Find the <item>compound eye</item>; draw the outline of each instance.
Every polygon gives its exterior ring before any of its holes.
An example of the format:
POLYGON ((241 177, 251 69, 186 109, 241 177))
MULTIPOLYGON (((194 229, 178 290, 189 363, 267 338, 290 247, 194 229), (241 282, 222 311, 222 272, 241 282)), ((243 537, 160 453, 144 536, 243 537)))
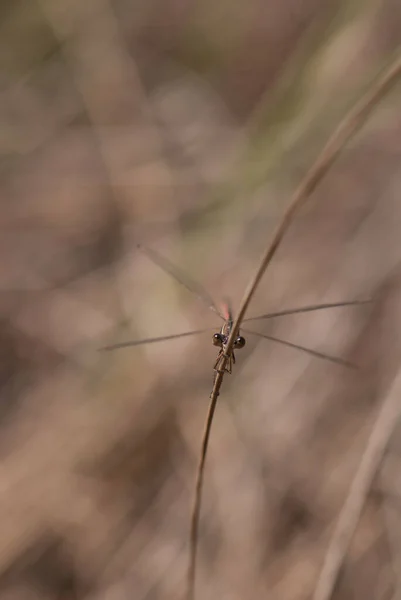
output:
POLYGON ((213 335, 213 345, 220 347, 222 347, 223 343, 223 339, 221 334, 217 333, 213 335))
POLYGON ((238 336, 234 343, 234 347, 238 349, 240 349, 244 347, 246 342, 244 337, 240 336, 238 336))

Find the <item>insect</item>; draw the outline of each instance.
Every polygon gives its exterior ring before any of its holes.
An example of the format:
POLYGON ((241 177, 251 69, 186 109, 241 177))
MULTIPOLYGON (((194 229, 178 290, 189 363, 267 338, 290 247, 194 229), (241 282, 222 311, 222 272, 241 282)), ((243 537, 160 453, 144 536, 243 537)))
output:
MULTIPOLYGON (((216 305, 204 288, 190 278, 168 260, 153 250, 142 246, 137 246, 149 259, 172 277, 200 300, 223 321, 220 331, 215 333, 212 338, 213 344, 220 349, 214 366, 214 372, 221 372, 221 368, 224 363, 225 347, 234 322, 232 312, 228 302, 223 303, 221 311, 216 305)), ((365 304, 371 300, 350 301, 312 305, 278 311, 244 319, 243 323, 247 322, 303 313, 332 308, 365 304)), ((350 368, 356 368, 353 364, 340 358, 316 351, 312 349, 265 334, 242 328, 245 333, 257 336, 279 344, 299 350, 318 358, 350 368)), ((158 337, 127 341, 105 346, 100 349, 107 351, 182 338, 210 331, 210 328, 158 337)), ((231 374, 235 358, 234 350, 241 350, 245 345, 247 340, 238 332, 233 349, 229 354, 224 371, 231 374)))
MULTIPOLYGON (((225 345, 227 343, 233 324, 233 318, 231 310, 228 303, 223 303, 223 317, 225 321, 222 326, 220 332, 213 335, 213 344, 220 348, 214 367, 214 371, 220 371, 223 361, 225 345)), ((231 374, 233 364, 235 364, 235 357, 234 350, 232 350, 226 365, 224 371, 231 374)), ((234 342, 234 349, 241 349, 245 346, 246 340, 239 333, 234 342)))

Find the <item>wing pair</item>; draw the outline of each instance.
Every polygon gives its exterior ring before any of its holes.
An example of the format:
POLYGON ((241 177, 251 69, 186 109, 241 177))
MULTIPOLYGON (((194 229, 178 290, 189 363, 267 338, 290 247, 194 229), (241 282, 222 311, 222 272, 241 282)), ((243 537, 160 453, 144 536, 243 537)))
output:
MULTIPOLYGON (((143 252, 156 264, 171 276, 179 283, 194 295, 223 320, 226 320, 222 312, 218 309, 210 295, 196 282, 192 280, 178 268, 153 250, 139 246, 137 247, 143 252)), ((371 302, 371 300, 362 300, 360 301, 351 301, 332 303, 318 304, 278 311, 244 319, 244 322, 273 318, 316 311, 331 308, 362 305, 371 302)), ((323 359, 347 367, 354 368, 354 365, 340 358, 321 353, 303 346, 296 344, 272 336, 241 328, 244 332, 305 352, 315 357, 323 359)), ((197 330, 164 336, 144 339, 127 341, 106 346, 100 349, 107 351, 182 338, 214 330, 215 328, 197 330)))

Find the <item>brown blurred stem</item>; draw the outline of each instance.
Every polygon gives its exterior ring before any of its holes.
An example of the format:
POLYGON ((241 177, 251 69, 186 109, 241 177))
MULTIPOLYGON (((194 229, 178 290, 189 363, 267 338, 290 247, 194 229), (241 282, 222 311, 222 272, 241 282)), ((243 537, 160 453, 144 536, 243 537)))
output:
MULTIPOLYGON (((334 132, 294 193, 291 201, 273 235, 273 239, 269 243, 258 268, 251 280, 246 290, 228 340, 224 348, 225 353, 221 366, 222 371, 216 374, 202 440, 200 455, 196 477, 195 492, 191 521, 190 544, 190 552, 187 585, 187 600, 193 600, 195 596, 196 556, 198 541, 198 528, 201 505, 202 485, 209 437, 214 413, 228 358, 233 348, 237 333, 248 307, 267 268, 274 256, 297 211, 302 207, 352 136, 359 130, 375 106, 393 86, 401 74, 401 55, 399 51, 395 59, 376 82, 348 113, 334 132)), ((322 595, 315 595, 315 600, 329 597, 322 595)))
POLYGON ((380 465, 392 434, 400 416, 401 380, 401 371, 397 376, 383 404, 377 417, 349 491, 348 495, 340 514, 327 549, 321 572, 313 596, 313 600, 329 600, 332 596, 340 570, 359 520, 375 475, 380 465))

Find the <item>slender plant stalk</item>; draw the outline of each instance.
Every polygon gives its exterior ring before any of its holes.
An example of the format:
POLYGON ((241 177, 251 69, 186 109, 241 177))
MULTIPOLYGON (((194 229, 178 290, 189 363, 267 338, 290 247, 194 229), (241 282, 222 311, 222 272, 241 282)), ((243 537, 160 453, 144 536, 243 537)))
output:
POLYGON ((196 476, 195 491, 191 520, 190 551, 187 584, 187 600, 194 600, 195 594, 196 558, 198 540, 199 518, 201 506, 202 486, 209 437, 215 409, 226 366, 241 324, 251 300, 267 268, 274 256, 297 211, 303 206, 352 136, 359 130, 373 109, 396 82, 401 74, 401 54, 398 50, 396 57, 391 64, 377 81, 350 111, 345 117, 329 139, 313 165, 307 173, 294 193, 289 205, 274 233, 271 241, 268 245, 255 274, 252 278, 246 290, 225 347, 220 369, 216 374, 202 440, 200 459, 196 476))
POLYGON ((329 600, 332 596, 339 573, 361 515, 375 475, 381 463, 392 434, 400 416, 401 370, 397 376, 378 414, 350 488, 348 495, 341 511, 326 552, 322 568, 313 596, 313 600, 329 600))
POLYGON ((191 519, 190 542, 190 559, 188 575, 188 592, 187 594, 188 600, 193 600, 195 592, 196 556, 199 522, 199 518, 201 505, 202 489, 205 463, 206 459, 209 438, 211 432, 211 428, 220 388, 222 384, 224 375, 224 371, 220 371, 216 373, 212 392, 210 396, 210 401, 202 438, 202 443, 197 472, 196 484, 191 519))

